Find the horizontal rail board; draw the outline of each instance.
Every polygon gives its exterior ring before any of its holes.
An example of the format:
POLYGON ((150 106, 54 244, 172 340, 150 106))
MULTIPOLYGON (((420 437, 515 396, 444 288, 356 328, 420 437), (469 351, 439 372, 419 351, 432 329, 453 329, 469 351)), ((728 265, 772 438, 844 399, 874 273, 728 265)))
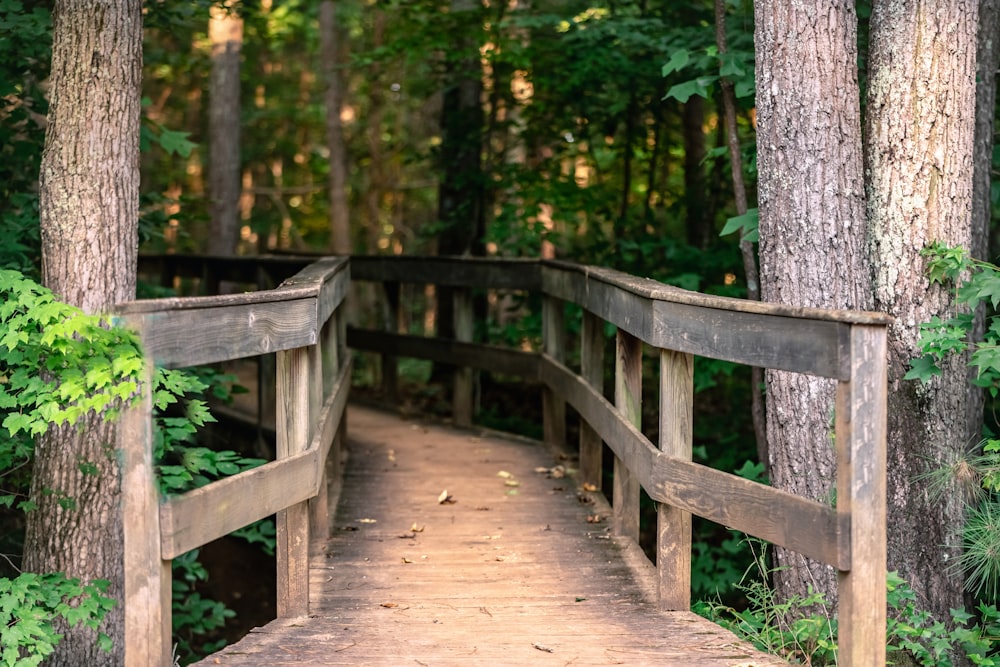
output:
MULTIPOLYGON (((850 569, 849 550, 838 550, 839 519, 835 508, 718 470, 687 461, 661 456, 655 461, 651 497, 725 526, 757 537, 846 571, 850 569)), ((844 531, 850 533, 845 524, 844 531)))
POLYGON ((314 344, 317 339, 316 304, 314 298, 303 298, 290 301, 269 302, 190 309, 177 309, 129 314, 123 319, 143 331, 143 341, 145 352, 154 359, 156 364, 170 368, 206 364, 252 356, 314 344))
POLYGON ((796 318, 782 313, 788 308, 776 308, 774 313, 716 307, 733 300, 717 298, 706 299, 707 306, 697 304, 695 298, 686 298, 680 302, 666 299, 675 295, 674 291, 653 281, 624 276, 612 282, 604 279, 604 272, 592 273, 547 266, 542 273, 545 293, 577 304, 652 346, 755 366, 843 379, 848 376, 847 360, 848 324, 834 320, 796 318), (630 290, 627 278, 634 284, 630 290))
POLYGON ((335 436, 342 422, 348 399, 353 368, 353 361, 349 356, 338 372, 338 374, 330 395, 324 403, 320 416, 319 427, 310 445, 310 449, 316 449, 320 452, 319 461, 325 462, 335 436))
POLYGON ((660 453, 636 427, 624 419, 612 404, 594 388, 566 367, 548 356, 542 356, 539 371, 540 379, 551 389, 570 404, 604 441, 629 470, 633 472, 647 492, 652 491, 652 478, 653 464, 660 453))
POLYGON ((354 256, 350 259, 352 276, 357 280, 422 284, 432 284, 456 287, 473 287, 538 291, 541 287, 540 264, 535 260, 452 257, 394 256, 390 257, 370 256, 354 256))
POLYGON ((535 353, 459 341, 435 339, 418 336, 347 327, 347 345, 358 350, 377 352, 391 355, 417 358, 438 362, 469 366, 480 369, 534 379, 538 376, 539 355, 535 353))
POLYGON ((318 295, 317 321, 320 326, 325 323, 345 298, 349 289, 351 277, 350 265, 347 258, 339 257, 322 259, 308 266, 283 282, 276 292, 295 287, 315 287, 318 295))
POLYGON ((265 464, 171 499, 160 507, 161 539, 161 558, 169 560, 251 523, 315 496, 318 490, 320 477, 319 452, 314 448, 293 456, 265 464))
POLYGON ((568 401, 637 477, 650 498, 790 549, 845 570, 850 567, 838 549, 838 515, 834 509, 813 501, 704 466, 668 457, 658 450, 633 426, 624 419, 606 398, 570 370, 548 357, 543 357, 540 369, 541 380, 568 401))

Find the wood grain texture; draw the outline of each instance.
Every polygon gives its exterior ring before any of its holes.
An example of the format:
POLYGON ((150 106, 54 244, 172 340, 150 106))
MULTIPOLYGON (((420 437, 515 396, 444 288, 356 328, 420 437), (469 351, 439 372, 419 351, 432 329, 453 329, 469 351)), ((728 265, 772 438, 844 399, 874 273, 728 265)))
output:
MULTIPOLYGON (((691 354, 664 350, 660 352, 659 447, 664 456, 691 462, 693 442, 693 379, 694 361, 691 354)), ((691 604, 691 513, 661 502, 657 507, 657 567, 660 608, 666 610, 688 610, 691 604)))
POLYGON ((836 434, 838 457, 838 510, 849 523, 850 529, 842 534, 841 549, 849 551, 844 559, 850 567, 849 572, 842 566, 838 582, 839 602, 840 662, 851 667, 885 664, 884 630, 886 623, 886 544, 887 386, 887 331, 880 327, 856 327, 852 333, 852 381, 838 384, 836 434))
POLYGON ((162 559, 160 551, 159 493, 156 485, 152 458, 151 385, 152 369, 147 365, 143 374, 140 397, 122 416, 119 449, 122 453, 122 510, 124 517, 124 558, 125 662, 138 667, 154 667, 167 663, 171 654, 171 564, 162 559))
MULTIPOLYGON (((588 311, 584 310, 582 323, 580 348, 581 378, 599 392, 603 393, 604 371, 604 322, 599 318, 588 311)), ((580 482, 588 484, 599 490, 602 486, 603 446, 601 438, 585 418, 580 420, 579 453, 580 482)))
MULTIPOLYGON (((615 407, 625 421, 633 425, 641 432, 642 374, 642 341, 620 328, 616 335, 615 393, 615 407)), ((640 524, 640 481, 637 470, 616 454, 614 461, 613 490, 612 499, 614 510, 614 527, 616 534, 630 538, 638 543, 640 524)))
POLYGON ((275 621, 204 661, 200 665, 345 665, 383 667, 406 665, 517 667, 523 666, 610 665, 697 667, 774 666, 787 663, 755 651, 726 631, 686 611, 665 613, 656 610, 654 581, 648 568, 630 566, 635 553, 626 542, 610 537, 606 523, 588 523, 588 515, 607 517, 609 509, 599 494, 582 494, 594 503, 581 504, 573 479, 552 479, 533 470, 554 465, 558 457, 544 446, 410 422, 352 406, 349 410, 351 452, 331 539, 316 545, 311 563, 312 599, 310 616, 275 621), (456 502, 439 505, 438 496, 446 488, 456 502))
MULTIPOLYGON (((546 295, 543 299, 542 325, 543 331, 543 350, 547 356, 560 362, 565 359, 565 302, 546 295)), ((543 440, 551 446, 562 447, 566 446, 566 404, 564 398, 547 387, 543 391, 543 440)))

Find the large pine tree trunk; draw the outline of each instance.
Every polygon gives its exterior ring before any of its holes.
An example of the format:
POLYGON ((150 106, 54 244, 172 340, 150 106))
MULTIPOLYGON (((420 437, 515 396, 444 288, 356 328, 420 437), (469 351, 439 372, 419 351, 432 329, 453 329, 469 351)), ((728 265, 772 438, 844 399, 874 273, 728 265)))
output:
MULTIPOLYGON (((60 298, 91 313, 109 310, 115 304, 135 297, 139 179, 139 136, 142 41, 142 0, 57 0, 54 9, 53 51, 50 108, 40 176, 40 206, 44 281, 60 298)), ((94 416, 79 426, 56 428, 36 443, 32 493, 38 509, 28 514, 24 567, 31 572, 61 571, 83 580, 104 579, 111 581, 110 596, 123 600, 122 518, 119 511, 119 474, 115 450, 115 427, 94 416)), ((48 663, 54 665, 123 665, 123 610, 119 603, 101 627, 114 641, 114 652, 108 655, 97 648, 93 631, 70 630, 48 663)))
MULTIPOLYGON (((755 3, 761 284, 763 301, 813 307, 866 309, 871 306, 865 245, 860 112, 856 62, 856 20, 853 3, 790 3, 779 0, 762 0, 755 3)), ((771 370, 767 373, 767 432, 773 485, 829 504, 836 486, 833 438, 834 387, 832 381, 771 370)), ((778 565, 791 566, 775 574, 780 595, 805 594, 810 586, 835 598, 836 578, 832 569, 778 549, 778 565)))
POLYGON ((211 216, 208 252, 213 255, 229 256, 236 252, 240 231, 239 200, 241 191, 240 144, 240 56, 242 44, 243 22, 233 9, 215 5, 210 9, 209 34, 212 61, 209 96, 209 191, 211 216))
POLYGON ((949 620, 949 608, 962 606, 962 576, 947 570, 959 553, 963 508, 959 493, 932 494, 919 474, 944 466, 975 442, 976 435, 968 432, 968 377, 965 358, 955 358, 944 364, 942 375, 926 385, 901 379, 918 351, 918 325, 936 316, 947 318, 955 312, 951 288, 929 285, 920 251, 932 240, 965 247, 972 245, 972 156, 975 110, 977 3, 958 4, 950 0, 927 0, 920 2, 875 2, 872 14, 867 122, 866 180, 868 187, 868 211, 874 268, 874 288, 877 308, 897 318, 889 333, 888 468, 888 548, 890 569, 896 569, 916 590, 919 602, 942 620, 949 620))

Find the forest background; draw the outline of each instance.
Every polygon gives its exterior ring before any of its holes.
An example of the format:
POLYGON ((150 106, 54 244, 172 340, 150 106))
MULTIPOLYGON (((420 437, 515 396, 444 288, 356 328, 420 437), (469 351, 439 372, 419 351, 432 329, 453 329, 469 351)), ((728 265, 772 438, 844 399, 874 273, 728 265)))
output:
MULTIPOLYGON (((274 252, 331 252, 555 257, 605 266, 691 289, 730 296, 748 296, 740 242, 754 242, 756 168, 752 3, 724 3, 726 48, 720 51, 714 2, 623 2, 595 8, 586 3, 336 2, 261 0, 223 9, 209 2, 146 3, 144 14, 142 205, 140 233, 144 251, 253 255, 274 252), (723 115, 722 80, 732 83, 737 150, 732 152, 723 115)), ((38 171, 44 137, 51 27, 48 4, 0 1, 0 93, 4 101, 0 131, 0 266, 38 275, 38 171)), ((750 372, 724 363, 700 361, 696 369, 697 408, 696 453, 718 466, 759 476, 765 471, 753 439, 750 372)), ((693 579, 697 595, 712 596, 738 582, 750 558, 737 536, 701 525, 693 579)), ((484 404, 482 424, 510 427, 510 403, 484 404)), ((869 6, 858 2, 860 71, 864 73, 869 6)), ((534 332, 531 318, 491 333, 516 340, 534 332)), ((420 331, 450 320, 441 310, 430 319, 415 314, 403 324, 420 331)), ((414 396, 424 409, 448 403, 440 387, 414 396)), ((374 384, 376 367, 361 362, 358 381, 374 384)), ((416 387, 433 378, 427 366, 412 366, 416 387)), ((4 553, 18 553, 17 530, 5 532, 4 553)), ((362 306, 359 317, 378 318, 374 308, 362 306)))

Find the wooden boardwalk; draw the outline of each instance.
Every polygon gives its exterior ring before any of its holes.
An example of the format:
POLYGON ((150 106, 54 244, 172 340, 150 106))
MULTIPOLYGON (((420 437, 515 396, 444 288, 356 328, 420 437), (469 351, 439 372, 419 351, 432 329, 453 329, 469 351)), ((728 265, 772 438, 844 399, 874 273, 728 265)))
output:
POLYGON ((599 493, 587 492, 555 467, 571 465, 540 444, 405 421, 384 413, 353 406, 349 409, 348 461, 330 539, 312 545, 310 617, 276 620, 198 665, 435 665, 658 665, 739 667, 788 664, 754 650, 731 634, 689 612, 657 612, 653 569, 629 542, 614 539, 608 531, 608 507, 599 493))

